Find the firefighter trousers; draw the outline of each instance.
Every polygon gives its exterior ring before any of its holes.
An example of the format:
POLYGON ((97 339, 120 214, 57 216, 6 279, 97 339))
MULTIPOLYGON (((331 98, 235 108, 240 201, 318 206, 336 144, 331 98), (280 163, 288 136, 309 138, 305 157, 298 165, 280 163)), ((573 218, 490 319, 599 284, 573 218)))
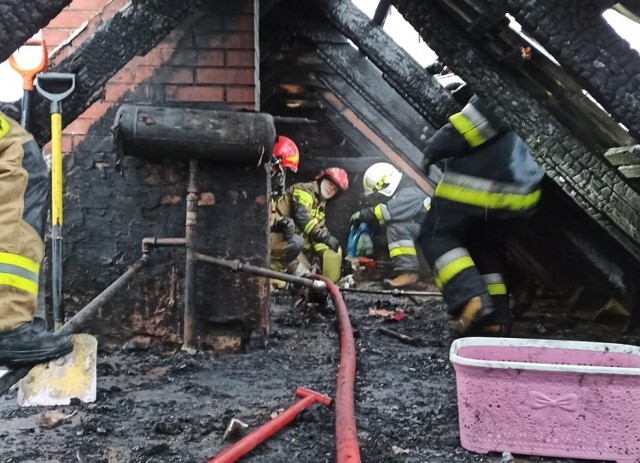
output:
POLYGON ((43 256, 43 244, 42 237, 46 220, 49 177, 46 166, 39 149, 32 136, 16 122, 0 113, 0 332, 15 329, 24 323, 32 320, 37 302, 40 264, 43 256))
POLYGON ((304 244, 304 239, 300 236, 295 234, 287 240, 281 232, 271 232, 270 237, 270 255, 271 259, 270 268, 277 271, 284 271, 288 273, 293 273, 297 264, 297 259, 303 248, 304 244))
POLYGON ((485 210, 483 215, 466 206, 435 198, 430 211, 420 233, 418 242, 434 274, 436 284, 442 292, 450 314, 456 318, 464 306, 471 298, 485 294, 489 295, 496 312, 486 320, 486 324, 509 324, 511 320, 508 291, 505 280, 506 257, 505 244, 505 234, 518 218, 493 216, 485 210))
POLYGON ((412 272, 419 273, 420 268, 415 241, 420 231, 420 224, 413 222, 392 222, 387 225, 386 230, 389 255, 393 264, 395 273, 399 274, 412 272))

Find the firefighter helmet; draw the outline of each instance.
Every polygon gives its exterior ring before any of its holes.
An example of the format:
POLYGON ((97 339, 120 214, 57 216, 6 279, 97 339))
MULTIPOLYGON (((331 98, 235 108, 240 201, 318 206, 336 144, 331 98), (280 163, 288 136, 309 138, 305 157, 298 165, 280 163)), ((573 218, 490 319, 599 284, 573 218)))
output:
POLYGON ((363 178, 364 195, 368 196, 374 193, 379 193, 388 197, 392 196, 395 192, 401 180, 403 174, 391 164, 382 162, 371 165, 366 171, 363 178))
POLYGON ((338 188, 340 190, 344 192, 348 189, 348 176, 345 170, 341 168, 335 167, 331 167, 323 170, 315 177, 315 180, 320 180, 324 178, 330 179, 338 188))
POLYGON ((283 136, 279 136, 273 148, 272 163, 272 171, 279 165, 285 169, 289 169, 294 172, 297 172, 299 163, 299 151, 297 145, 290 138, 283 136))

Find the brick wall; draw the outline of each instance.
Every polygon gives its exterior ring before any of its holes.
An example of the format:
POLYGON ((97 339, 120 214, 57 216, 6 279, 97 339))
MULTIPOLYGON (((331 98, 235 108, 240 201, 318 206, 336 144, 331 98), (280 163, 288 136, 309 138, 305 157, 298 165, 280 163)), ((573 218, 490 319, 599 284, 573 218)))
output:
MULTIPOLYGON (((137 158, 125 158, 125 173, 121 175, 115 172, 111 128, 117 108, 124 103, 219 109, 255 110, 256 78, 253 0, 225 0, 208 5, 173 31, 145 55, 134 58, 107 83, 101 99, 64 129, 65 177, 64 233, 65 239, 64 281, 66 306, 70 313, 80 309, 121 274, 140 256, 140 241, 144 236, 184 237, 185 201, 189 169, 186 160, 169 160, 153 163, 137 158)), ((263 168, 236 168, 201 162, 198 180, 201 191, 199 249, 211 255, 236 258, 260 266, 268 265, 268 239, 267 174, 263 168)), ((184 275, 184 249, 163 249, 155 252, 152 266, 100 312, 91 332, 120 341, 127 336, 145 334, 167 341, 181 342, 184 275)), ((266 280, 199 266, 196 282, 199 337, 201 344, 215 347, 238 346, 238 341, 259 329, 264 336, 268 314, 268 286, 266 280)), ((50 58, 55 63, 68 56, 105 21, 127 4, 126 0, 75 0, 42 32, 51 49, 60 44, 50 58)))
MULTIPOLYGON (((152 101, 160 104, 199 103, 220 103, 229 108, 255 110, 255 102, 254 17, 252 0, 234 2, 241 6, 228 6, 221 11, 201 12, 175 30, 145 56, 135 57, 107 83, 102 101, 97 102, 65 129, 63 137, 63 151, 67 153, 80 143, 93 123, 111 107, 127 101, 152 101)), ((127 4, 127 0, 75 0, 43 30, 43 36, 52 55, 51 62, 55 64, 73 52, 102 22, 107 20, 127 4)))

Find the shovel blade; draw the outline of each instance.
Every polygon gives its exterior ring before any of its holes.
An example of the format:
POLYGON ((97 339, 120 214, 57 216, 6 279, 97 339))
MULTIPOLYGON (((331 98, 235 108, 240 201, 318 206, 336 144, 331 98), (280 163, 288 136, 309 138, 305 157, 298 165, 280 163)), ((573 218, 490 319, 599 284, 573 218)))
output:
POLYGON ((96 398, 97 378, 96 366, 97 362, 97 341, 95 337, 87 334, 77 334, 71 336, 73 343, 73 351, 65 356, 47 363, 35 366, 20 382, 17 401, 20 406, 37 406, 66 405, 70 404, 72 399, 77 399, 84 403, 94 402, 96 398))

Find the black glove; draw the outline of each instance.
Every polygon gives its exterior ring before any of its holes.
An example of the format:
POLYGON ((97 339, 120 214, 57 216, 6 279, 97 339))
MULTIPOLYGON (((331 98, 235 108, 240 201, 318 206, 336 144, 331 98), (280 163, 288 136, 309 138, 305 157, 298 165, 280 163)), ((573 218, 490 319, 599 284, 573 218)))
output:
POLYGON ((288 240, 294 235, 295 231, 295 224, 292 218, 285 216, 280 219, 276 222, 272 228, 272 231, 279 232, 283 234, 284 238, 288 240))
POLYGON ((336 252, 337 252, 340 246, 338 239, 331 235, 330 235, 325 238, 325 244, 331 249, 336 252))
POLYGON ((371 224, 377 221, 372 207, 367 207, 353 214, 350 219, 351 224, 366 223, 371 224))

